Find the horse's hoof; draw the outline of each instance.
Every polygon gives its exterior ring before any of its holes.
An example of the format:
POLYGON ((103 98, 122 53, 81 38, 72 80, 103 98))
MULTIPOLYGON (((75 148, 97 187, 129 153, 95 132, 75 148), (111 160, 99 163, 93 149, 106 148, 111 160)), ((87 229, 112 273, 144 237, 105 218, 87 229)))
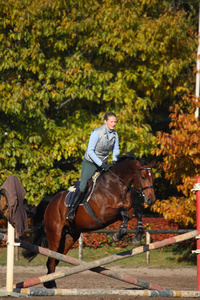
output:
POLYGON ((114 242, 119 242, 120 240, 120 238, 119 233, 115 233, 112 238, 114 242))
POLYGON ((50 281, 43 283, 44 287, 48 289, 56 289, 57 288, 56 284, 54 280, 53 280, 51 281, 50 281))
POLYGON ((138 240, 138 239, 134 237, 132 240, 132 243, 134 247, 137 247, 141 245, 141 240, 138 240))

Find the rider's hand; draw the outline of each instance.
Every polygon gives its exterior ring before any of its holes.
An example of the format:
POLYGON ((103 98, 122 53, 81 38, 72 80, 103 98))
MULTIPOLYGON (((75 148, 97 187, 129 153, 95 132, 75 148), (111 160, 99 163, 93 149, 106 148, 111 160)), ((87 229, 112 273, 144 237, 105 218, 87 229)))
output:
POLYGON ((104 161, 100 167, 105 171, 107 171, 110 167, 110 165, 105 162, 104 161))

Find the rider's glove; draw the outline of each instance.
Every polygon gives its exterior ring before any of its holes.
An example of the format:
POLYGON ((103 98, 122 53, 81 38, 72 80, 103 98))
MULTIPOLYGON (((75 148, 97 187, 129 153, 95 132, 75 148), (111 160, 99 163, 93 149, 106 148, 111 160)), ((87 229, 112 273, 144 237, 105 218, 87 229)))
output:
POLYGON ((105 171, 107 171, 110 167, 110 165, 105 162, 104 161, 100 167, 105 171))

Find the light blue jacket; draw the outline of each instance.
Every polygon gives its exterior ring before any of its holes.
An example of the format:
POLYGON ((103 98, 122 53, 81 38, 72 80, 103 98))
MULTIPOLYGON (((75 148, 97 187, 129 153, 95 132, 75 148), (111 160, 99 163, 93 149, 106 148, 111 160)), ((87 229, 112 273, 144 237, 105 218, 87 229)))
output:
POLYGON ((99 166, 101 166, 103 162, 107 162, 110 150, 112 150, 113 154, 113 161, 117 161, 117 156, 120 152, 119 147, 119 141, 117 132, 114 130, 108 130, 105 124, 93 130, 90 137, 87 150, 86 151, 84 156, 88 161, 93 162, 99 166))

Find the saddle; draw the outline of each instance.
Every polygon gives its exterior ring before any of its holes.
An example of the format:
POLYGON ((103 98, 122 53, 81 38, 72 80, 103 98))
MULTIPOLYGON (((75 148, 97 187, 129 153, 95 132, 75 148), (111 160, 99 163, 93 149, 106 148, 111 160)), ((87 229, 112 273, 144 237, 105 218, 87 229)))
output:
MULTIPOLYGON (((86 188, 81 202, 80 205, 83 205, 89 201, 93 192, 94 188, 96 184, 96 181, 100 174, 101 173, 97 172, 92 176, 92 178, 88 180, 86 188)), ((69 191, 67 195, 66 196, 65 201, 65 205, 66 207, 70 207, 72 203, 72 197, 77 188, 79 188, 80 182, 81 181, 74 181, 74 185, 69 188, 68 191, 69 191)))

